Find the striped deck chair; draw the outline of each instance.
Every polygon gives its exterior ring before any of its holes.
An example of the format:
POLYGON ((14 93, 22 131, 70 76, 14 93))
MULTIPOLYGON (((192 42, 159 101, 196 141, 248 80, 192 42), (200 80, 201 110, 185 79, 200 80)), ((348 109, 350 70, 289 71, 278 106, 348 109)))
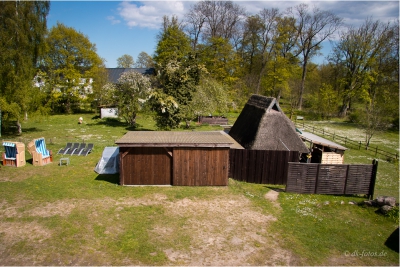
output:
POLYGON ((51 151, 47 150, 45 140, 44 138, 37 138, 39 139, 35 139, 28 144, 28 150, 32 156, 33 158, 33 165, 38 166, 42 166, 51 163, 53 160, 51 151))
POLYGON ((25 159, 25 146, 23 143, 19 142, 14 142, 5 141, 3 144, 5 151, 2 156, 3 164, 5 166, 13 166, 18 167, 23 166, 26 164, 25 159))

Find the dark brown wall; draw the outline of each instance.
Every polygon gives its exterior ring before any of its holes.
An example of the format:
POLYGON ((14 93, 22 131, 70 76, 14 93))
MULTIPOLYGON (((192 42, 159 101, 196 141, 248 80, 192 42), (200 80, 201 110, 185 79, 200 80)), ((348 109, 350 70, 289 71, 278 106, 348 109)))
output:
POLYGON ((130 148, 124 147, 120 147, 120 185, 167 185, 190 186, 228 186, 229 148, 172 148, 142 147, 134 147, 130 148))
POLYGON ((170 185, 172 180, 171 177, 172 158, 171 157, 164 148, 152 147, 134 147, 132 148, 120 147, 120 185, 170 185))
POLYGON ((230 164, 229 177, 230 177, 236 180, 252 183, 265 184, 286 184, 288 162, 299 162, 299 151, 288 151, 266 150, 251 150, 231 149, 229 158, 230 164))
POLYGON ((173 153, 173 185, 184 186, 223 186, 228 185, 228 183, 229 148, 174 148, 173 153))

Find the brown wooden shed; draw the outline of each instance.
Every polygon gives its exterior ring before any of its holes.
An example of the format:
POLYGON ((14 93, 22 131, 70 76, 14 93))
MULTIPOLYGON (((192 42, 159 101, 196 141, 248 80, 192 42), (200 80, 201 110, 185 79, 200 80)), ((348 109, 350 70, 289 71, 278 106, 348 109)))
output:
POLYGON ((188 186, 228 186, 229 148, 238 144, 233 139, 222 131, 210 132, 181 132, 159 131, 131 131, 115 142, 119 146, 120 166, 120 185, 165 185, 188 186))

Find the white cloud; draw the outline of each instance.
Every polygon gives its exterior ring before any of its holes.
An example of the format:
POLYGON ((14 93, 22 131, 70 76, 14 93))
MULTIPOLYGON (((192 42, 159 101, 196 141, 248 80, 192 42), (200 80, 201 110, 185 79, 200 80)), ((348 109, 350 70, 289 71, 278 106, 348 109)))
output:
MULTIPOLYGON (((306 3, 312 6, 316 6, 322 10, 327 10, 331 11, 343 19, 346 24, 350 24, 357 27, 361 25, 367 18, 371 17, 375 20, 379 20, 383 22, 396 19, 399 15, 399 1, 329 1, 325 0, 321 1, 312 1, 308 0, 298 1, 274 1, 270 0, 258 1, 253 1, 239 0, 234 2, 245 8, 249 14, 255 14, 264 8, 277 8, 282 12, 288 8, 293 7, 301 3, 306 3)), ((191 8, 189 7, 199 1, 192 0, 186 1, 169 0, 165 1, 146 0, 139 2, 132 2, 124 1, 119 5, 118 12, 121 18, 130 28, 135 27, 141 27, 155 29, 159 29, 162 23, 162 19, 164 15, 170 16, 175 15, 181 20, 183 19, 185 14, 191 8)), ((113 17, 110 21, 116 23, 121 22, 113 17)))
POLYGON ((142 27, 156 29, 160 28, 162 23, 162 19, 164 15, 170 16, 175 15, 181 20, 188 9, 191 3, 190 2, 176 1, 145 1, 143 2, 122 2, 119 6, 118 10, 119 14, 126 23, 130 28, 138 26, 138 27, 142 27))
POLYGON ((113 16, 109 16, 108 15, 107 20, 111 21, 111 23, 112 25, 117 24, 119 24, 121 21, 117 19, 113 16))

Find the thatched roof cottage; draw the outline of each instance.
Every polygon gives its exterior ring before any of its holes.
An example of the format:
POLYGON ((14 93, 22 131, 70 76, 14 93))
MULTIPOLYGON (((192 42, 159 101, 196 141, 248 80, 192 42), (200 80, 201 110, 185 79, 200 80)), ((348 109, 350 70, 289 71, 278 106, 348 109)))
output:
POLYGON ((229 132, 230 136, 246 149, 259 150, 279 150, 298 151, 301 153, 310 153, 307 147, 296 132, 295 124, 284 114, 275 98, 256 95, 252 95, 248 101, 234 124, 229 132))

